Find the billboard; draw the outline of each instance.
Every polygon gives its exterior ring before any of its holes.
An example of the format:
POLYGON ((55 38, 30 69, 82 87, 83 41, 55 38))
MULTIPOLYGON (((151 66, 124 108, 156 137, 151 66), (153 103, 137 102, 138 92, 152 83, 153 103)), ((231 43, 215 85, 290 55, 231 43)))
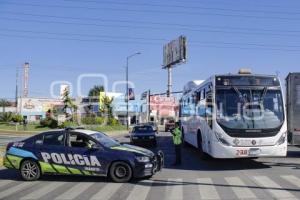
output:
POLYGON ((135 96, 133 88, 129 88, 128 90, 129 98, 127 99, 131 100, 135 100, 135 96))
POLYGON ((150 108, 151 112, 155 112, 162 117, 175 117, 179 107, 175 97, 157 96, 150 96, 150 108))
POLYGON ((184 62, 186 61, 187 54, 186 45, 186 37, 184 36, 180 36, 179 38, 170 42, 163 47, 163 64, 164 68, 169 67, 169 66, 184 62))
POLYGON ((34 114, 44 115, 49 109, 53 110, 53 108, 59 106, 63 106, 63 101, 58 99, 39 98, 20 98, 18 103, 20 110, 21 114, 29 114, 36 115, 34 114))

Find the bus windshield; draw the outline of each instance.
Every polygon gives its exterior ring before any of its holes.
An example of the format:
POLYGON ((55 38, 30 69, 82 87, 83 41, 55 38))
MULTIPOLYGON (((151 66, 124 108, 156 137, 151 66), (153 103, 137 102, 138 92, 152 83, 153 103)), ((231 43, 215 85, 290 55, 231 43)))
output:
POLYGON ((280 89, 271 89, 266 87, 259 89, 255 88, 244 88, 232 86, 227 88, 217 89, 216 95, 217 113, 217 122, 223 127, 231 129, 274 129, 279 127, 282 125, 284 118, 284 111, 282 98, 282 94, 280 89))

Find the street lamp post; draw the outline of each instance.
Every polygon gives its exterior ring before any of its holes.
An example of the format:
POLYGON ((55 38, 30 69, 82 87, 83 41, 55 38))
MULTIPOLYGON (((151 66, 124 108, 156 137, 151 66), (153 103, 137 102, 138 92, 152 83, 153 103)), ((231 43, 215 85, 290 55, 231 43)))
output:
POLYGON ((126 118, 127 130, 129 130, 129 110, 128 112, 129 108, 129 93, 128 95, 129 91, 128 92, 129 88, 128 77, 129 59, 132 58, 134 56, 142 54, 139 52, 137 52, 131 55, 127 56, 126 61, 126 94, 125 92, 126 98, 126 118))

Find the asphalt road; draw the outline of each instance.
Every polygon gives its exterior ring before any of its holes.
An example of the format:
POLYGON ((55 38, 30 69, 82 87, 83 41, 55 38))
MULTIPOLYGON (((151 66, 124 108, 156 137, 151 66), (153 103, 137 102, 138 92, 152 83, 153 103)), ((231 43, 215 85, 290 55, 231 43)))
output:
MULTIPOLYGON (((158 146, 155 150, 161 149, 165 153, 166 159, 166 165, 162 172, 158 173, 152 178, 148 180, 135 180, 130 183, 120 184, 112 183, 107 178, 89 177, 51 176, 44 176, 41 180, 34 182, 25 182, 21 180, 19 175, 14 170, 0 169, 0 199, 106 199, 120 199, 141 200, 145 199, 150 200, 158 200, 167 199, 171 200, 184 199, 188 200, 199 199, 300 199, 300 149, 293 147, 289 147, 288 158, 263 158, 252 160, 248 159, 224 160, 215 160, 203 161, 199 158, 197 149, 190 147, 184 147, 183 152, 183 164, 175 169, 171 164, 175 160, 171 138, 169 133, 160 133, 158 137, 158 146)), ((123 142, 128 142, 130 138, 122 137, 117 139, 123 142)))

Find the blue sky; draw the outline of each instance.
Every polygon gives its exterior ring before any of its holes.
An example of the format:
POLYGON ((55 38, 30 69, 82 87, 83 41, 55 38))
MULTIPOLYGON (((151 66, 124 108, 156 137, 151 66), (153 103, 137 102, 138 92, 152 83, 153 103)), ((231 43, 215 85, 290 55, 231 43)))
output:
MULTIPOLYGON (((154 92, 166 92, 167 78, 167 72, 161 68, 162 60, 162 48, 164 44, 180 35, 185 35, 188 40, 188 59, 186 64, 178 66, 173 70, 174 92, 182 89, 184 84, 190 80, 205 79, 215 73, 237 72, 239 68, 246 67, 251 68, 253 72, 261 74, 279 74, 282 79, 290 72, 299 71, 300 37, 300 2, 296 0, 169 0, 162 1, 156 0, 151 1, 141 0, 54 0, 50 1, 32 0, 0 0, 0 80, 0 98, 14 98, 15 92, 15 77, 16 67, 21 67, 24 62, 30 62, 29 96, 50 97, 50 86, 53 81, 63 80, 71 82, 76 89, 77 79, 81 74, 90 73, 98 73, 105 74, 108 78, 108 91, 112 88, 113 82, 125 80, 125 71, 126 57, 139 50, 142 54, 131 59, 129 79, 136 84, 135 93, 140 93, 149 89, 154 92)), ((102 81, 93 78, 84 80, 82 88, 83 93, 87 93, 88 89, 95 84, 102 84, 102 81)), ((124 92, 124 86, 119 86, 117 91, 124 92)))

